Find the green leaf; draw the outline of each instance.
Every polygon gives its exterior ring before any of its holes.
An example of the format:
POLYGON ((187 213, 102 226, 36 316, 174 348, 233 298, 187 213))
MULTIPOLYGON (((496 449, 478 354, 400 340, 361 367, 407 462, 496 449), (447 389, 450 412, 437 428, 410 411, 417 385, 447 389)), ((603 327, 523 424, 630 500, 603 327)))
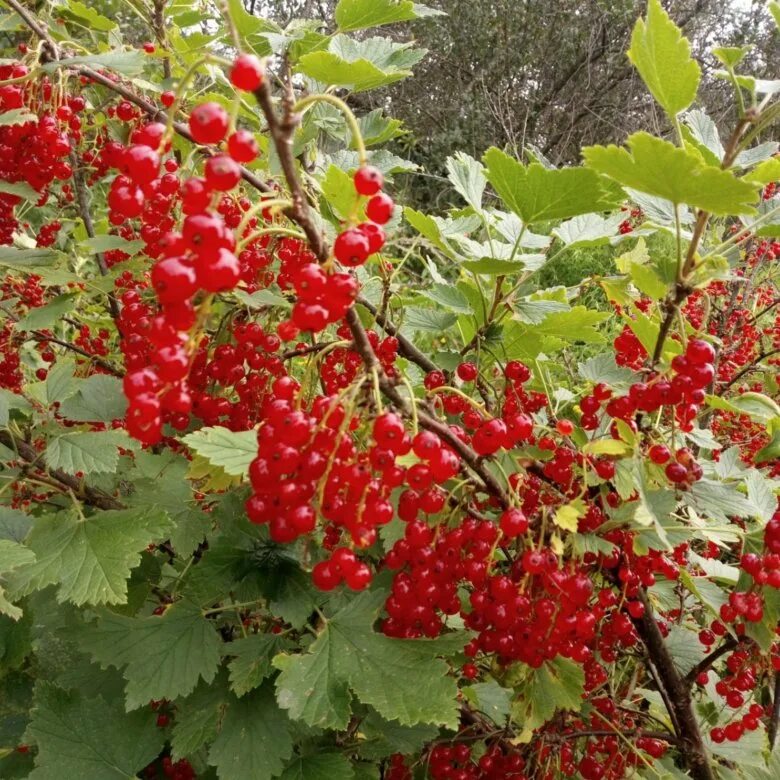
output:
POLYGON ((462 152, 458 152, 453 156, 447 158, 446 167, 449 179, 455 189, 476 212, 482 211, 482 200, 487 181, 483 167, 477 160, 462 152))
POLYGON ((230 475, 246 477, 252 460, 257 456, 257 433, 253 430, 235 432, 221 426, 214 426, 201 429, 182 438, 185 444, 200 455, 207 459, 210 463, 223 469, 230 475))
POLYGON ((62 9, 67 16, 73 16, 85 23, 88 29, 105 32, 113 29, 117 27, 117 23, 101 15, 95 10, 76 0, 68 0, 67 9, 62 9))
POLYGON ((109 780, 134 779, 159 753, 165 741, 164 732, 155 726, 155 715, 149 711, 126 714, 119 705, 108 704, 101 698, 83 698, 77 691, 67 692, 42 680, 36 687, 33 715, 27 732, 37 745, 36 768, 29 776, 31 780, 63 780, 67 778, 88 778, 92 780, 109 780))
POLYGON ((700 67, 691 56, 691 45, 663 8, 659 0, 649 0, 647 17, 637 21, 633 31, 628 57, 634 65, 651 93, 672 119, 682 111, 689 107, 696 97, 701 73, 700 67))
POLYGON ((762 186, 780 179, 780 158, 774 157, 760 163, 751 171, 743 177, 747 181, 762 186))
POLYGON ((323 602, 322 593, 313 586, 310 575, 302 571, 299 566, 292 564, 288 561, 284 561, 280 566, 277 561, 278 571, 278 577, 271 588, 268 596, 272 613, 280 617, 295 628, 302 628, 307 622, 312 613, 321 606, 323 602))
POLYGON ((512 692, 491 678, 490 680, 466 687, 464 691, 469 699, 474 701, 474 703, 479 710, 490 717, 499 726, 504 725, 511 712, 511 698, 512 692))
POLYGON ((484 257, 478 260, 468 260, 462 262, 463 268, 478 274, 491 276, 492 275, 503 275, 512 277, 517 276, 527 270, 537 270, 534 268, 529 268, 522 259, 531 259, 535 265, 537 258, 543 258, 543 255, 518 255, 516 260, 512 261, 488 257, 484 257))
POLYGON ((159 510, 112 510, 101 512, 85 520, 72 511, 38 516, 27 540, 27 546, 35 553, 36 561, 15 571, 9 581, 15 593, 25 595, 51 584, 58 584, 57 597, 59 603, 68 600, 79 606, 85 604, 122 604, 127 602, 127 581, 133 568, 140 563, 142 553, 150 543, 165 537, 172 526, 167 516, 159 510))
POLYGON ((60 358, 50 369, 45 381, 45 394, 47 402, 51 404, 63 402, 77 391, 80 381, 74 374, 76 366, 75 361, 68 358, 60 358))
POLYGON ((749 471, 745 479, 748 494, 748 498, 754 509, 753 515, 766 523, 771 520, 777 507, 777 499, 768 480, 763 475, 759 470, 754 470, 749 471))
POLYGON ((286 716, 279 709, 274 698, 272 686, 267 685, 239 699, 230 702, 219 734, 209 750, 208 763, 216 767, 219 780, 270 780, 280 774, 293 751, 293 745, 286 716))
POLYGON ((49 303, 43 306, 31 309, 28 314, 16 323, 16 329, 26 331, 51 328, 66 314, 72 310, 76 303, 77 293, 67 293, 56 297, 49 303))
POLYGON ((717 127, 714 122, 704 111, 697 109, 686 113, 684 121, 696 141, 710 153, 709 164, 719 165, 725 154, 724 148, 721 141, 717 127))
POLYGON ((356 212, 358 201, 358 197, 349 174, 335 165, 330 165, 322 182, 322 191, 326 201, 339 219, 346 219, 352 214, 356 212))
POLYGON ((610 353, 603 353, 592 357, 578 365, 578 374, 585 380, 596 384, 602 382, 611 386, 626 386, 633 381, 634 373, 630 369, 616 365, 614 354, 610 353))
POLYGON ((690 210, 684 205, 676 207, 671 201, 644 193, 629 187, 625 189, 631 200, 639 206, 644 214, 647 223, 653 226, 659 226, 671 232, 676 231, 675 209, 677 212, 681 225, 685 226, 691 223, 693 218, 690 210))
POLYGON ((335 10, 335 20, 340 31, 344 32, 357 30, 416 19, 415 3, 410 0, 339 0, 335 10))
POLYGON ((78 474, 112 473, 116 471, 119 456, 118 447, 129 447, 130 440, 125 432, 116 430, 105 430, 107 431, 65 433, 49 441, 46 453, 47 464, 50 468, 59 469, 69 474, 78 474))
POLYGON ((667 291, 667 285, 658 275, 654 268, 649 265, 641 265, 637 263, 629 263, 628 272, 630 279, 639 291, 645 295, 655 299, 663 298, 667 291))
POLYGON ((135 490, 128 499, 128 503, 138 508, 164 510, 176 525, 169 538, 174 549, 180 556, 186 556, 192 553, 203 539, 213 520, 210 515, 204 513, 194 501, 191 486, 187 479, 189 463, 184 457, 168 453, 159 456, 148 452, 141 452, 134 455, 137 471, 134 475, 134 484, 135 490))
POLYGON ((23 542, 32 525, 32 517, 19 510, 4 506, 0 506, 0 539, 14 541, 19 543, 23 542))
POLYGON ((307 653, 291 657, 281 657, 283 669, 277 680, 277 697, 281 707, 289 711, 292 718, 314 726, 329 728, 344 728, 348 722, 351 709, 348 689, 352 689, 360 701, 373 707, 385 718, 408 726, 424 723, 441 724, 452 727, 457 723, 456 683, 448 674, 448 664, 436 658, 436 643, 423 640, 396 640, 375 632, 372 627, 385 596, 380 592, 361 594, 331 618, 307 653))
POLYGON ((103 53, 64 58, 56 62, 44 66, 45 70, 52 71, 58 68, 80 65, 86 65, 98 70, 107 69, 131 78, 142 75, 146 58, 144 53, 138 49, 124 50, 118 49, 103 53))
POLYGON ((18 108, 5 111, 0 114, 0 126, 9 126, 23 124, 30 122, 37 121, 37 116, 29 111, 25 108, 18 108))
POLYGON ((584 515, 586 510, 584 502, 580 499, 576 499, 568 504, 561 506, 557 509, 553 518, 555 525, 564 530, 575 533, 578 527, 578 519, 584 515))
POLYGON ((244 290, 236 289, 232 291, 236 298, 244 305, 251 309, 260 309, 272 306, 279 306, 290 307, 289 301, 282 296, 268 289, 260 289, 251 294, 247 293, 244 290))
MULTIPOLYGON (((358 118, 358 123, 364 143, 367 147, 384 144, 403 133, 403 121, 383 116, 383 109, 376 109, 358 118)), ((355 148, 355 143, 350 134, 349 139, 351 148, 355 148)))
POLYGON ((405 317, 404 322, 405 326, 413 330, 440 333, 444 332, 454 326, 457 321, 457 317, 454 313, 431 308, 427 308, 419 306, 410 306, 405 309, 404 313, 405 317))
POLYGON ((559 655, 554 661, 546 661, 538 668, 529 670, 529 675, 524 685, 520 687, 520 699, 514 703, 512 710, 513 719, 524 727, 521 737, 526 741, 530 739, 532 731, 550 719, 559 710, 570 710, 577 713, 582 708, 584 691, 584 671, 580 665, 559 655))
MULTIPOLYGON (((0 388, 0 427, 7 426, 10 418, 10 412, 13 410, 19 410, 23 412, 29 412, 31 408, 30 404, 24 397, 4 388, 0 388)), ((6 447, 5 451, 10 452, 6 447)))
POLYGON ((570 308, 569 304, 558 301, 538 300, 525 299, 515 303, 513 318, 521 322, 534 325, 538 325, 545 321, 549 315, 559 312, 568 312, 570 308))
POLYGON ((751 50, 752 46, 746 45, 738 47, 717 47, 713 48, 712 53, 722 64, 728 68, 735 68, 751 50))
POLYGON ((450 248, 444 243, 441 231, 434 217, 425 214, 408 207, 404 207, 404 218, 413 228, 431 243, 446 254, 451 254, 450 248))
POLYGON ((92 237, 80 242, 79 247, 84 251, 91 254, 95 254, 115 250, 119 250, 129 255, 135 255, 144 248, 145 242, 141 240, 128 240, 120 236, 107 234, 92 237))
POLYGON ((233 660, 229 663, 231 689, 239 698, 258 686, 272 673, 273 669, 271 662, 273 656, 289 648, 291 643, 283 637, 272 634, 254 634, 231 642, 227 649, 228 653, 233 656, 233 660))
POLYGON ((7 539, 0 539, 0 613, 7 615, 17 621, 22 615, 22 610, 12 604, 5 598, 4 587, 4 576, 22 566, 32 564, 35 559, 35 552, 17 542, 7 539))
POLYGON ((756 464, 762 464, 777 458, 780 458, 780 430, 776 430, 773 435, 772 438, 768 444, 756 453, 755 460, 756 464))
POLYGON ((621 184, 667 200, 677 205, 686 204, 720 215, 754 213, 753 203, 757 200, 757 190, 753 185, 738 179, 731 173, 703 163, 701 157, 642 131, 630 136, 628 140, 630 151, 613 145, 587 147, 583 149, 583 157, 591 168, 616 180, 621 184))
POLYGON ((429 288, 419 291, 421 295, 449 310, 461 314, 473 314, 473 309, 463 293, 456 286, 439 283, 435 283, 429 288))
POLYGON ((665 638, 665 643, 675 665, 682 675, 687 675, 708 653, 699 640, 697 632, 680 625, 673 624, 665 638))
POLYGON ((187 601, 179 601, 167 609, 163 615, 133 618, 106 611, 102 612, 96 626, 83 634, 82 645, 104 668, 111 666, 124 669, 123 675, 126 680, 126 706, 128 711, 147 705, 151 700, 172 699, 192 693, 201 678, 208 683, 212 682, 218 669, 222 644, 214 623, 204 617, 199 607, 187 601))
MULTIPOLYGON (((780 3, 777 2, 777 0, 773 0, 769 3, 768 7, 771 13, 778 28, 780 28, 780 3)), ((780 760, 778 762, 780 765, 780 760)))
POLYGON ((579 245, 594 246, 609 244, 618 234, 618 228, 625 218, 621 212, 610 217, 604 218, 597 214, 590 213, 577 216, 561 224, 552 230, 552 234, 561 240, 568 247, 579 245))
MULTIPOLYGON (((760 163, 767 162, 778 161, 775 156, 780 146, 777 142, 770 141, 742 151, 737 156, 734 162, 734 166, 738 168, 750 168, 760 163)), ((752 176, 749 181, 753 181, 752 176)))
POLYGON ((228 691, 224 676, 222 672, 211 684, 201 681, 191 696, 177 699, 177 713, 172 727, 171 748, 174 761, 190 756, 200 750, 206 743, 210 743, 216 738, 220 722, 228 703, 228 691))
MULTIPOLYGON (((391 180, 393 174, 410 172, 420 170, 420 166, 385 149, 380 149, 368 152, 368 162, 382 172, 387 180, 391 180)), ((342 149, 329 155, 330 160, 339 167, 345 170, 354 170, 360 165, 357 151, 342 149)))
POLYGON ((693 484, 683 497, 683 501, 691 506, 701 514, 717 519, 724 523, 728 523, 731 516, 742 518, 749 518, 754 515, 755 509, 749 500, 737 490, 736 484, 715 481, 704 478, 693 484))
POLYGON ((309 77, 326 84, 345 86, 356 92, 364 91, 388 85, 411 75, 410 69, 425 53, 421 50, 412 50, 410 44, 396 44, 384 38, 375 38, 359 41, 337 34, 331 41, 328 51, 315 51, 301 56, 298 65, 299 70, 309 77))
POLYGON ((354 776, 354 771, 348 758, 338 753, 324 753, 296 758, 288 765, 279 780, 352 780, 354 776))
MULTIPOLYGON (((265 32, 281 32, 280 28, 272 22, 257 15, 249 14, 241 0, 228 0, 228 6, 231 18, 236 26, 238 33, 244 38, 265 32)), ((188 8, 191 5, 186 4, 188 8)))
MULTIPOLYGON (((10 267, 16 269, 23 269, 31 267, 40 267, 50 265, 57 259, 58 253, 50 249, 22 249, 11 246, 0 246, 0 265, 10 267)), ((6 116, 2 113, 0 116, 6 116)))
POLYGON ((775 417, 780 417, 780 406, 771 398, 763 394, 755 392, 747 392, 740 395, 727 399, 711 395, 706 396, 706 404, 712 408, 728 411, 737 414, 747 415, 756 421, 766 423, 775 417))
MULTIPOLYGON (((714 754, 724 759, 740 769, 739 777, 743 780, 747 780, 749 771, 748 767, 764 767, 764 753, 767 747, 767 739, 766 732, 762 729, 754 731, 747 731, 738 742, 725 741, 721 743, 714 742, 708 734, 703 739, 706 748, 714 754)), ((773 773, 767 776, 767 780, 774 780, 778 776, 773 773)))
MULTIPOLYGON (((127 400, 123 392, 121 380, 116 377, 101 374, 97 374, 82 380, 76 380, 76 391, 68 396, 60 405, 59 414, 64 418, 72 421, 85 422, 111 422, 115 420, 124 418, 127 408, 127 400)), ((51 376, 51 371, 47 381, 51 376)))
POLYGON ((40 199, 41 194, 34 189, 28 184, 24 182, 20 182, 12 183, 4 180, 0 182, 0 193, 17 196, 18 197, 34 203, 40 199))
POLYGON ((588 441, 582 448, 583 453, 594 455, 600 455, 623 456, 631 453, 631 447, 625 442, 610 438, 605 438, 588 441))
POLYGON ((348 677, 336 671, 335 648, 329 628, 313 643, 310 653, 297 656, 280 657, 274 663, 282 670, 276 682, 278 704, 289 713, 290 718, 321 728, 343 729, 348 725, 351 711, 348 677))
POLYGON ((570 218, 582 214, 610 209, 614 204, 595 172, 587 168, 567 168, 556 170, 547 169, 537 163, 526 166, 494 146, 485 153, 483 160, 487 168, 487 178, 503 202, 527 224, 541 221, 570 218))
POLYGON ((415 753, 424 745, 435 739, 440 730, 435 726, 424 724, 413 726, 402 726, 396 721, 389 721, 383 718, 372 709, 360 724, 360 732, 364 738, 359 744, 359 753, 364 758, 377 760, 388 756, 394 753, 400 753, 407 755, 415 753))

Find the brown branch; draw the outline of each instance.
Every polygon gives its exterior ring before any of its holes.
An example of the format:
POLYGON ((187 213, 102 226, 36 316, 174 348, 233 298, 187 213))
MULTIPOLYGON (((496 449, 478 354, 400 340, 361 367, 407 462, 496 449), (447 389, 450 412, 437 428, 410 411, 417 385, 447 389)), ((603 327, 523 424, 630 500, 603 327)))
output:
MULTIPOLYGON (((129 89, 87 66, 80 66, 77 71, 81 75, 105 87, 122 96, 124 99, 142 109, 151 120, 166 122, 168 117, 167 112, 154 104, 139 96, 129 89)), ((243 180, 260 192, 268 193, 273 189, 247 168, 241 167, 241 175, 243 180)), ((174 121, 172 127, 177 134, 189 141, 195 143, 187 125, 174 121)), ((213 153, 204 147, 204 151, 209 155, 213 153)))
POLYGON ((171 78, 171 67, 169 50, 164 15, 166 0, 154 0, 152 20, 153 28, 158 44, 164 49, 166 53, 163 59, 163 75, 166 80, 171 78))
POLYGON ((388 335, 395 337, 398 341, 399 345, 399 352, 406 358, 417 365, 427 373, 438 369, 434 362, 414 345, 411 341, 404 337, 386 315, 379 312, 377 308, 362 296, 357 299, 358 303, 369 311, 376 321, 388 335))
POLYGON ((32 337, 37 341, 42 343, 47 342, 60 346, 84 357, 107 371, 114 376, 121 378, 125 374, 110 362, 97 355, 92 354, 78 346, 61 339, 49 336, 40 331, 31 331, 32 337))
POLYGON ((776 348, 768 351, 763 352, 750 364, 737 373, 725 386, 726 389, 732 386, 740 380, 745 375, 760 368, 759 363, 767 358, 768 358, 780 353, 780 348, 776 348))
POLYGON ((680 674, 669 651, 653 614, 652 606, 644 590, 640 590, 639 597, 645 608, 644 614, 639 618, 633 619, 633 623, 645 646, 648 656, 656 670, 665 691, 665 702, 674 723, 681 754, 694 780, 715 780, 715 775, 693 709, 689 684, 680 674))
POLYGON ((770 751, 774 748, 778 730, 778 724, 780 721, 780 673, 775 672, 772 707, 772 712, 768 728, 768 735, 770 751))
POLYGON ((85 484, 78 478, 58 469, 49 469, 46 465, 44 455, 36 450, 31 444, 7 430, 0 430, 0 443, 16 453, 26 464, 33 465, 47 474, 57 483, 67 490, 71 491, 87 503, 97 508, 107 510, 124 508, 124 504, 114 497, 103 491, 85 484))
MULTIPOLYGON (((89 238, 94 238, 96 234, 89 206, 89 200, 81 166, 75 151, 72 151, 70 156, 71 162, 73 183, 79 215, 89 238)), ((109 292, 108 297, 110 314, 115 321, 119 316, 119 305, 113 292, 109 292)), ((108 274, 108 267, 102 252, 95 252, 100 273, 103 277, 108 274)))
POLYGON ((280 355, 281 359, 286 361, 293 358, 307 355, 319 352, 329 347, 333 344, 338 342, 330 341, 310 345, 297 349, 293 349, 286 351, 280 355))
POLYGON ((779 305, 780 305, 780 296, 770 304, 763 309, 758 312, 752 317, 751 322, 755 323, 763 316, 779 305))
MULTIPOLYGON (((48 335, 44 331, 38 330, 32 330, 30 333, 32 339, 40 343, 50 343, 55 344, 69 350, 86 358, 98 365, 113 375, 119 377, 124 376, 124 372, 108 361, 97 355, 90 353, 82 348, 63 339, 48 335)), ((20 320, 6 309, 3 309, 4 313, 15 323, 20 320)), ((80 327, 80 324, 68 318, 64 318, 64 320, 75 327, 80 327)))
POLYGON ((50 54, 55 59, 59 59, 59 51, 57 45, 49 35, 45 27, 39 23, 37 19, 23 6, 16 0, 3 0, 7 5, 11 7, 14 11, 22 20, 39 38, 45 42, 50 50, 50 54))
POLYGON ((709 654, 696 665, 685 677, 685 681, 689 686, 693 685, 700 674, 709 670, 719 658, 733 650, 743 641, 749 641, 745 639, 736 639, 729 635, 726 640, 715 650, 709 654))
MULTIPOLYGON (((269 83, 267 79, 254 94, 264 115, 291 194, 292 206, 284 212, 304 231, 313 252, 322 263, 330 258, 330 250, 321 232, 315 224, 296 169, 293 148, 293 136, 300 118, 292 110, 292 98, 288 88, 283 100, 284 116, 280 118, 274 105, 269 83)), ((475 451, 459 439, 447 424, 420 410, 417 415, 419 423, 425 429, 435 433, 453 449, 480 479, 484 490, 496 497, 504 508, 511 505, 508 494, 475 451)), ((402 397, 394 383, 385 375, 369 341, 368 336, 353 305, 348 311, 345 318, 353 337, 355 351, 359 354, 367 371, 377 374, 380 390, 405 416, 411 417, 413 398, 408 401, 402 397)))

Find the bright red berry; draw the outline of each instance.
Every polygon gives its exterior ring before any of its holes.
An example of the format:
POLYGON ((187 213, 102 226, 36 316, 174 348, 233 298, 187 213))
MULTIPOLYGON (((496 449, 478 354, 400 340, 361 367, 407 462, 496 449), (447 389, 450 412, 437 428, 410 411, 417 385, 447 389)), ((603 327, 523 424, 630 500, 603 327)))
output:
POLYGON ((241 54, 236 59, 230 71, 230 81, 236 88, 243 91, 252 92, 256 90, 262 85, 264 76, 264 69, 261 60, 252 54, 241 54))

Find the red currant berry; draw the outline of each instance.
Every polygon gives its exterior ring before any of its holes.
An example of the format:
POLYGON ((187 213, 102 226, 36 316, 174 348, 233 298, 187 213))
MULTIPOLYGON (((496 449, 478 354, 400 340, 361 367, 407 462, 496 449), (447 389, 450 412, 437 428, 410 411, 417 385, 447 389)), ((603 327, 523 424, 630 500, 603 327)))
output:
POLYGON ((377 194, 382 188, 384 182, 384 178, 382 172, 374 166, 364 165, 357 170, 354 176, 354 186, 359 195, 372 196, 377 194))
POLYGON ((256 56, 249 54, 241 54, 236 59, 230 71, 230 81, 236 88, 243 91, 252 92, 256 90, 262 85, 264 77, 264 69, 262 63, 256 56))
POLYGON ((216 144, 224 140, 229 124, 229 116, 222 106, 214 102, 206 102, 195 107, 189 118, 189 128, 195 142, 202 144, 216 144))

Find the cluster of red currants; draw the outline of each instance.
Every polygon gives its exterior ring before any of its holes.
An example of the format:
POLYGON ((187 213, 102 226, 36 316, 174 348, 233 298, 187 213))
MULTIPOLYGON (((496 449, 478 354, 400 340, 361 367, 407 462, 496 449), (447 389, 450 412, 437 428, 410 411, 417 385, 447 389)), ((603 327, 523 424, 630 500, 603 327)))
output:
MULTIPOLYGON (((317 333, 329 325, 342 319, 358 297, 358 283, 350 273, 336 271, 328 264, 324 267, 315 262, 312 256, 312 261, 303 263, 292 271, 290 280, 297 297, 290 319, 280 324, 278 332, 285 341, 293 340, 302 331, 317 333)), ((394 206, 393 201, 385 194, 380 191, 383 184, 383 175, 377 168, 365 164, 356 171, 353 182, 359 196, 370 196, 365 208, 369 221, 365 221, 340 233, 334 242, 333 251, 335 257, 344 267, 353 268, 363 265, 370 256, 380 251, 386 242, 385 233, 380 226, 388 222, 392 215, 394 206)))
MULTIPOLYGON (((170 206, 170 199, 180 192, 184 218, 180 233, 170 230, 160 237, 158 233, 146 236, 151 240, 158 239, 154 255, 159 257, 151 271, 151 282, 159 304, 159 311, 148 323, 144 335, 155 345, 148 356, 152 365, 131 371, 125 378, 125 391, 130 402, 127 417, 127 431, 147 445, 160 440, 165 412, 186 416, 192 408, 192 398, 186 383, 194 355, 197 334, 190 333, 198 318, 192 299, 201 291, 209 294, 233 290, 241 276, 241 266, 236 254, 236 237, 221 213, 211 207, 213 202, 239 184, 241 169, 233 154, 245 161, 247 146, 256 149, 253 138, 233 140, 241 131, 234 132, 227 141, 228 154, 220 153, 207 158, 203 178, 191 177, 180 184, 172 171, 160 176, 161 160, 158 150, 166 148, 165 127, 157 122, 137 129, 121 157, 123 173, 114 180, 108 201, 116 221, 144 215, 146 195, 161 196, 157 212, 170 206)), ((188 120, 194 140, 205 145, 224 141, 229 125, 229 117, 222 107, 214 103, 204 103, 194 109, 188 120)), ((132 325, 139 318, 123 312, 122 321, 132 325)), ((126 329, 122 335, 128 339, 134 331, 126 329)))
MULTIPOLYGON (((10 111, 28 108, 37 117, 21 123, 12 123, 0 125, 0 179, 10 183, 26 183, 40 195, 38 206, 44 205, 49 195, 49 187, 55 180, 66 181, 74 174, 68 158, 74 145, 80 138, 81 120, 78 115, 87 105, 81 96, 55 95, 49 78, 24 80, 29 74, 29 68, 21 62, 0 65, 0 81, 22 79, 21 83, 9 83, 0 87, 0 115, 10 111)), ((21 200, 21 196, 8 192, 0 193, 0 244, 11 244, 18 225, 14 211, 21 200)), ((39 228, 39 246, 51 246, 59 228, 44 225, 39 228)), ((63 200, 70 200, 74 197, 68 185, 63 185, 63 200)))

